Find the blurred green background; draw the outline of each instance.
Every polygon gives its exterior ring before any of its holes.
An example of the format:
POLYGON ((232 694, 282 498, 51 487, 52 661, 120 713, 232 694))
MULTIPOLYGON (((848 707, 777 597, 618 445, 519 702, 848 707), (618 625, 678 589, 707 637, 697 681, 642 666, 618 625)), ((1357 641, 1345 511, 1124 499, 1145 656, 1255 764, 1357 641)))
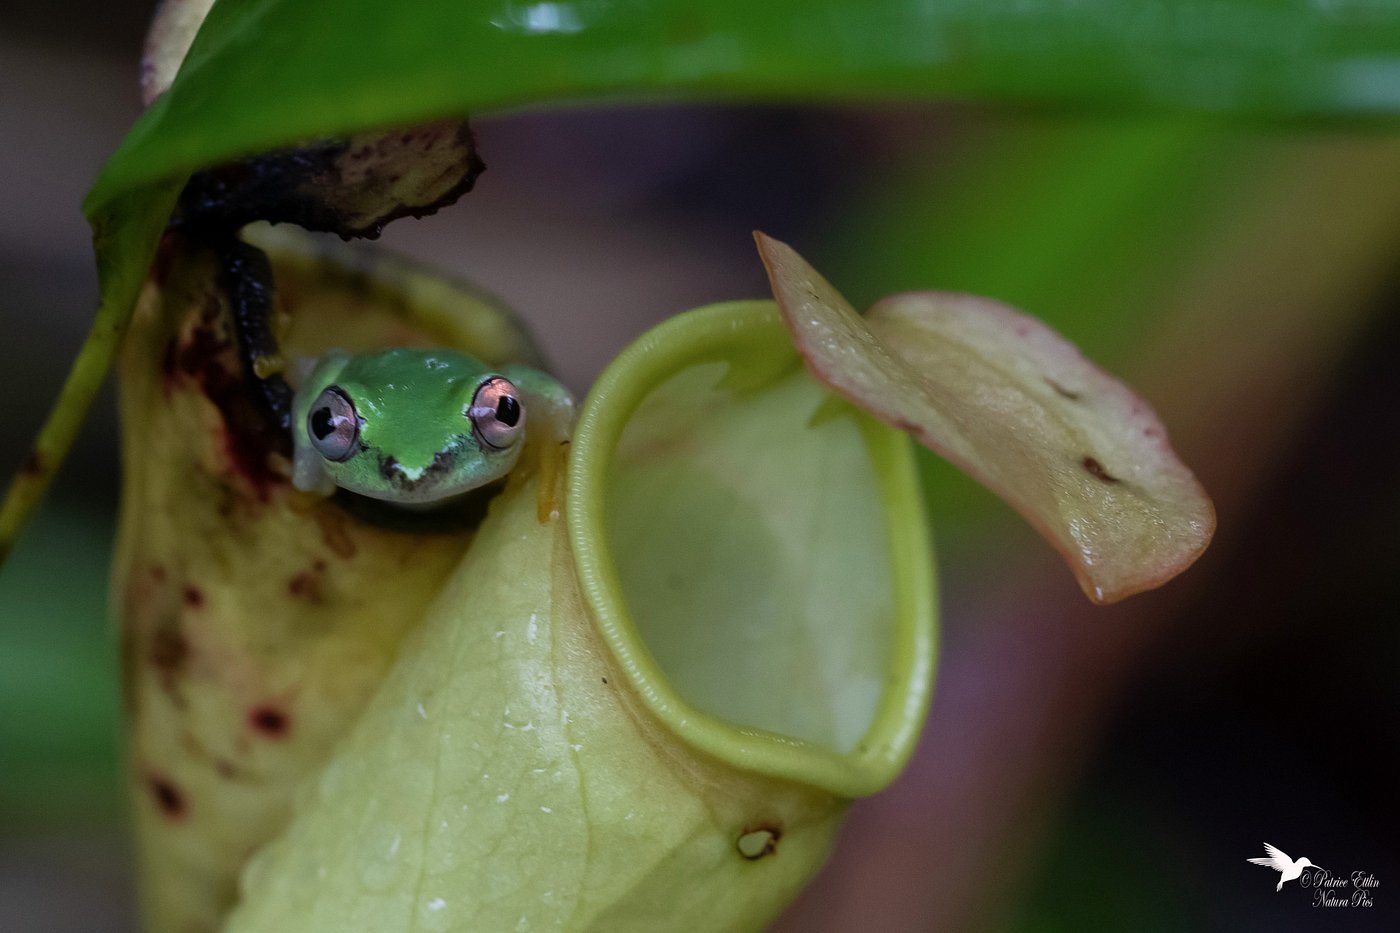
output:
MULTIPOLYGON (((1400 566, 1400 366, 1400 136, 1377 129, 961 105, 731 107, 691 105, 583 109, 482 119, 475 126, 489 169, 472 195, 440 216, 391 226, 384 245, 471 277, 510 300, 534 324, 559 373, 578 390, 630 339, 661 318, 706 302, 766 293, 748 233, 757 227, 796 245, 859 305, 896 290, 933 287, 991 294, 1047 319, 1151 400, 1218 504, 1221 530, 1199 565, 1162 590, 1107 609, 1089 606, 1055 557, 1001 504, 930 456, 924 469, 943 572, 945 648, 930 725, 910 770, 888 793, 858 804, 830 866, 779 926, 786 931, 1399 929, 1400 754, 1400 566), (1364 868, 1381 881, 1374 909, 1321 912, 1306 893, 1245 862, 1267 841, 1342 873, 1364 868)), ((115 406, 106 392, 42 517, 0 575, 0 930, 105 933, 134 928, 120 786, 115 642, 103 606, 117 484, 115 406)), ((136 62, 149 0, 58 0, 0 12, 0 179, 9 216, 0 230, 0 472, 17 466, 96 307, 96 283, 80 197, 139 111, 136 62)))

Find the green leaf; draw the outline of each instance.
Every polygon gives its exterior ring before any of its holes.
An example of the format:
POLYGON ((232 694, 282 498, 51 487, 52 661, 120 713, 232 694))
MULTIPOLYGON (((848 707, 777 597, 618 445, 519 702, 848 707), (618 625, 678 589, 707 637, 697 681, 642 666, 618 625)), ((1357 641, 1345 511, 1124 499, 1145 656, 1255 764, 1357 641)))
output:
MULTIPOLYGON (((172 88, 156 101, 106 165, 85 206, 95 226, 126 214, 116 203, 136 191, 147 191, 150 212, 163 216, 174 193, 151 188, 202 166, 320 135, 569 98, 666 94, 731 98, 982 98, 1033 102, 1274 115, 1394 115, 1400 112, 1400 87, 1387 78, 1400 64, 1400 8, 1207 0, 1145 9, 1102 0, 1072 5, 995 0, 914 4, 895 0, 779 0, 761 5, 733 0, 689 0, 467 3, 437 0, 406 7, 363 0, 246 0, 215 4, 172 88)), ((107 244, 119 265, 146 265, 154 247, 152 232, 134 230, 107 244)), ((107 301, 129 297, 119 288, 107 301)))
POLYGON ((1073 4, 1011 0, 771 0, 763 5, 737 0, 554 0, 550 2, 423 0, 408 6, 364 0, 245 0, 216 4, 171 90, 151 109, 109 164, 95 193, 95 208, 111 194, 216 161, 321 134, 572 97, 663 93, 733 97, 973 97, 1033 102, 1288 115, 1397 113, 1400 91, 1391 77, 1400 63, 1400 9, 1376 4, 1302 4, 1289 0, 1200 0, 1149 6, 1094 0, 1073 4))
POLYGON ((35 449, 34 468, 19 475, 0 508, 0 558, 37 503, 71 443, 122 332, 180 185, 194 169, 325 134, 572 98, 682 96, 719 98, 852 99, 964 98, 1127 109, 1172 109, 1291 118, 1324 116, 1392 119, 1400 110, 1400 8, 1372 3, 1301 4, 1292 0, 1199 0, 1147 7, 1101 0, 1070 4, 1016 0, 776 0, 762 5, 736 0, 544 0, 540 2, 423 0, 408 7, 369 0, 242 0, 215 4, 172 86, 144 115, 104 169, 84 207, 94 229, 102 282, 102 305, 97 324, 35 449))

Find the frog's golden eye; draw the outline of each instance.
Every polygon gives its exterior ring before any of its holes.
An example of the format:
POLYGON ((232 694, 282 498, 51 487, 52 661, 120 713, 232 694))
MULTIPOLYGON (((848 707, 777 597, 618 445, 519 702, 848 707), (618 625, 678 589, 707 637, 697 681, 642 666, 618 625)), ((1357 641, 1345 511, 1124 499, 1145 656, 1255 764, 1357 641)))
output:
POLYGON ((325 459, 337 462, 344 461, 354 454, 358 448, 359 420, 353 404, 347 395, 338 386, 331 386, 322 391, 311 407, 307 421, 307 430, 312 445, 325 459))
POLYGON ((485 380, 478 388, 466 413, 480 439, 487 445, 496 449, 504 449, 513 445, 523 433, 525 413, 517 388, 507 379, 497 376, 485 380))

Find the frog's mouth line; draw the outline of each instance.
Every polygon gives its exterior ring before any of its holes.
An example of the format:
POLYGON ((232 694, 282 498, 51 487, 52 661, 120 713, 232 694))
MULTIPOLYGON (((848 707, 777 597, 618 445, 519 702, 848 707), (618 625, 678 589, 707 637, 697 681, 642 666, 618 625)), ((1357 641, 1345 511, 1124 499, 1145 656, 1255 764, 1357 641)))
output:
POLYGON ((344 488, 336 489, 335 502, 357 520, 382 528, 414 534, 455 533, 475 530, 485 518, 491 502, 505 487, 507 478, 503 477, 454 497, 421 504, 422 508, 405 507, 403 503, 388 501, 359 494, 344 488))

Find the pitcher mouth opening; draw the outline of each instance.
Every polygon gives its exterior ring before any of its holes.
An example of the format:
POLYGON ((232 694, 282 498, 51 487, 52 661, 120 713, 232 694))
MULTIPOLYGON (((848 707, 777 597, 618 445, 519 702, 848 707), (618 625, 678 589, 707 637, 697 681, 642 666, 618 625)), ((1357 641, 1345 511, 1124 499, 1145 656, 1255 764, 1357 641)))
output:
POLYGON ((685 741, 737 767, 818 786, 845 797, 873 793, 891 781, 910 754, 927 711, 935 652, 935 608, 932 557, 910 442, 902 434, 827 393, 800 364, 772 302, 743 302, 711 306, 676 317, 643 336, 603 373, 587 400, 572 444, 567 515, 577 569, 594 621, 642 703, 685 741))

